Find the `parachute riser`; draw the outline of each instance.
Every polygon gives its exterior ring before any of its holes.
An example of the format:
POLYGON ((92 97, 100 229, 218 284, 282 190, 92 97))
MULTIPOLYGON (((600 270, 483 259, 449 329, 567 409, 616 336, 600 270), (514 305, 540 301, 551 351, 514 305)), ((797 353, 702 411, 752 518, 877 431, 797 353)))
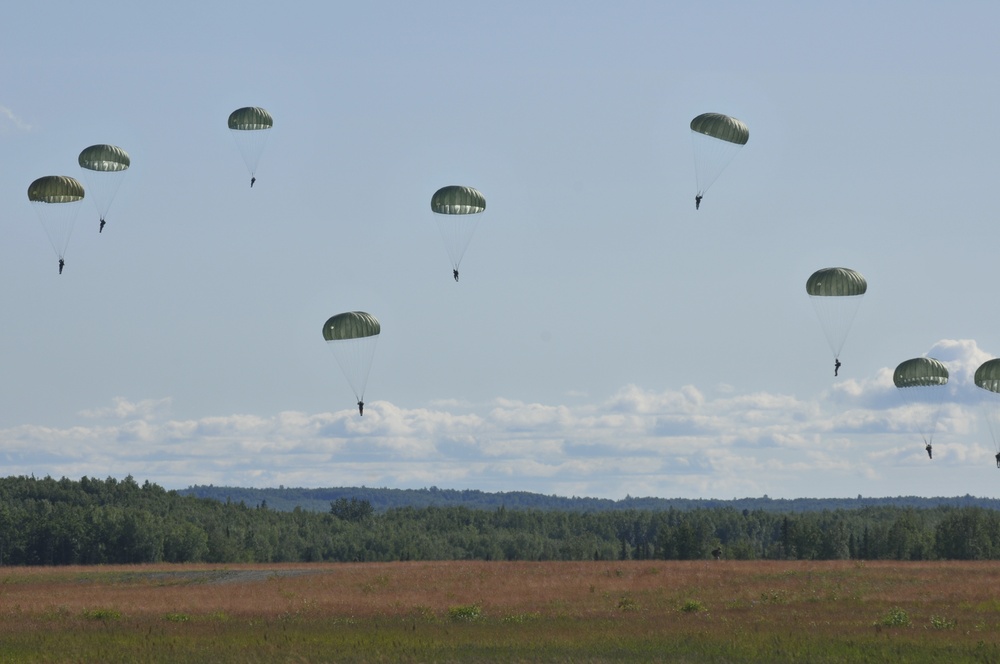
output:
POLYGON ((809 296, 833 356, 839 359, 864 295, 847 297, 809 296))
POLYGON ((447 253, 453 269, 458 270, 465 253, 478 227, 481 214, 472 214, 450 215, 434 214, 436 224, 444 242, 447 253))
POLYGON ((72 236, 76 220, 82 200, 70 203, 59 203, 53 204, 41 202, 34 202, 30 204, 36 208, 40 222, 53 250, 59 259, 64 259, 72 236))
POLYGON ((917 416, 911 420, 911 428, 920 435, 925 445, 932 443, 933 439, 938 427, 945 394, 948 390, 942 385, 935 386, 920 386, 896 388, 904 407, 912 414, 917 416))
POLYGON ((697 195, 703 196, 719 177, 743 146, 714 138, 695 131, 691 131, 694 156, 697 195))

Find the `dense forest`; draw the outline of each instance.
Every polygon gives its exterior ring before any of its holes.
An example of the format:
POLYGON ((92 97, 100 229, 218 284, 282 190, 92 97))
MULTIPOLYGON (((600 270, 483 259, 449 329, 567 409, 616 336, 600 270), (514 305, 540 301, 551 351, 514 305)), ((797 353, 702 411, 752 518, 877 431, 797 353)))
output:
MULTIPOLYGON (((546 509, 505 502, 487 509, 458 504, 415 504, 377 509, 366 493, 341 494, 329 501, 325 510, 273 510, 265 500, 251 505, 243 500, 219 500, 166 490, 148 481, 140 485, 131 476, 121 480, 12 477, 0 479, 0 565, 107 564, 157 562, 273 562, 439 560, 546 560, 707 559, 717 547, 729 559, 894 559, 899 560, 1000 559, 1000 511, 973 498, 940 499, 932 506, 912 506, 905 500, 847 508, 782 510, 727 504, 639 508, 628 501, 644 505, 644 499, 626 499, 598 509, 546 509)), ((525 501, 532 494, 515 494, 525 501)))

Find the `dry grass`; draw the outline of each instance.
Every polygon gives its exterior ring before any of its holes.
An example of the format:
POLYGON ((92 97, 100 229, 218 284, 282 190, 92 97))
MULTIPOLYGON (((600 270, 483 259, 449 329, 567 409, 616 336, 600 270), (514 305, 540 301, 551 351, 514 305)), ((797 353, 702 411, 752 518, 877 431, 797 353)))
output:
POLYGON ((314 661, 660 661, 668 652, 674 661, 1000 661, 1000 563, 800 562, 482 562, 476 561, 343 564, 25 568, 0 568, 0 661, 314 661))

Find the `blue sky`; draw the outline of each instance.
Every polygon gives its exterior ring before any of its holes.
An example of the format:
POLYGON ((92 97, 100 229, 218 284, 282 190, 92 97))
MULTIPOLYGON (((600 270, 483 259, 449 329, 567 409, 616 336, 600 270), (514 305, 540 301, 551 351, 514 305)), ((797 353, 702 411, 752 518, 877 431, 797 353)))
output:
POLYGON ((0 37, 0 216, 6 230, 0 253, 4 323, 0 328, 0 458, 6 475, 132 476, 176 489, 191 485, 448 487, 610 497, 995 495, 995 448, 970 381, 976 365, 1000 352, 992 270, 998 233, 993 202, 1000 141, 988 121, 1000 101, 995 33, 1000 7, 984 2, 716 3, 710 13, 695 3, 297 3, 53 3, 43 16, 27 5, 6 8, 0 37), (94 142, 121 145, 133 159, 100 235, 93 204, 81 205, 62 276, 25 190, 42 175, 80 175, 75 155, 94 142), (843 350, 840 377, 803 285, 814 269, 847 266, 864 273, 870 285, 843 350), (320 334, 328 316, 355 309, 378 316, 382 330, 359 418, 352 392, 320 334), (697 213, 690 119, 709 110, 746 121, 751 139, 711 188, 697 213), (901 361, 926 354, 945 361, 953 373, 928 461, 918 429, 919 412, 895 395, 890 372, 901 361), (432 192, 451 183, 482 190, 488 206, 455 282, 428 204, 432 192), (275 120, 252 188, 225 118, 248 105, 268 108, 275 120))

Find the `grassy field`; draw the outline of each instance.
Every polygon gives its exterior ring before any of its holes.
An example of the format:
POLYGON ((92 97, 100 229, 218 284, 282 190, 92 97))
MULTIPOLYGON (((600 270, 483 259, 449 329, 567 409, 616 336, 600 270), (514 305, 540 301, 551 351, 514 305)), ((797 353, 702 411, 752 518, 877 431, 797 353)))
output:
POLYGON ((0 662, 467 662, 471 661, 538 662, 1000 662, 1000 563, 800 562, 617 562, 544 563, 479 561, 342 564, 277 565, 0 568, 0 662))

